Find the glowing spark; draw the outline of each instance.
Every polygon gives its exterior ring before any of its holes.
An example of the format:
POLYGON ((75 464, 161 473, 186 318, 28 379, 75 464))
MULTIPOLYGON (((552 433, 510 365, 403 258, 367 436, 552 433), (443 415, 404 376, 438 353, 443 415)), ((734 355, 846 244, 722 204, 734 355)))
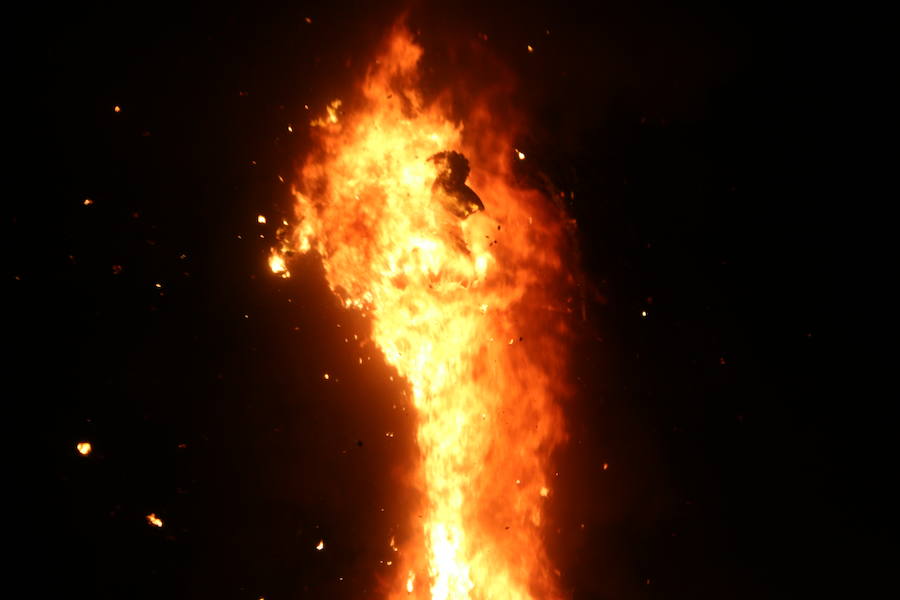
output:
POLYGON ((647 311, 641 311, 641 316, 645 318, 646 318, 648 314, 647 311))
POLYGON ((147 522, 151 525, 160 528, 163 526, 163 522, 155 513, 151 513, 146 516, 147 522))
POLYGON ((526 157, 526 155, 522 152, 516 149, 515 151, 519 159, 520 160, 524 160, 526 157))
POLYGON ((547 497, 549 494, 550 490, 546 487, 542 487, 540 491, 540 495, 543 497, 547 497))
POLYGON ((410 569, 406 585, 406 589, 408 593, 412 593, 414 590, 414 586, 415 576, 414 572, 410 569))
POLYGON ((84 198, 83 205, 86 206, 90 206, 94 203, 92 199, 88 198, 86 198, 85 200, 84 198))
POLYGON ((265 216, 260 214, 259 216, 258 214, 257 220, 259 224, 266 224, 267 220, 265 216))
POLYGON ((330 379, 330 375, 327 373, 326 372, 323 376, 323 377, 325 380, 329 380, 330 379))
POLYGON ((92 450, 92 446, 90 442, 81 442, 76 445, 77 450, 81 455, 86 456, 90 454, 92 450))
POLYGON ((121 109, 119 105, 115 105, 113 109, 115 113, 120 113, 121 111, 121 109))
POLYGON ((527 45, 527 50, 530 54, 531 53, 535 50, 534 49, 531 45, 527 45))
POLYGON ((318 544, 317 544, 315 548, 320 551, 324 549, 325 546, 324 541, 325 540, 320 540, 318 544))

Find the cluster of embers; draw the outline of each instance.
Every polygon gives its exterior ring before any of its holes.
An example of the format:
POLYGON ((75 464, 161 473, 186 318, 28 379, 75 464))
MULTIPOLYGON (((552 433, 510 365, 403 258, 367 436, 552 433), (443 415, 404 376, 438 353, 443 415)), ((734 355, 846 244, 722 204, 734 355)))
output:
POLYGON ((438 173, 432 188, 432 193, 441 203, 446 210, 460 219, 464 219, 476 212, 484 210, 484 205, 476 193, 470 188, 465 183, 470 171, 469 162, 463 154, 455 151, 444 151, 431 156, 428 160, 435 163, 438 173))

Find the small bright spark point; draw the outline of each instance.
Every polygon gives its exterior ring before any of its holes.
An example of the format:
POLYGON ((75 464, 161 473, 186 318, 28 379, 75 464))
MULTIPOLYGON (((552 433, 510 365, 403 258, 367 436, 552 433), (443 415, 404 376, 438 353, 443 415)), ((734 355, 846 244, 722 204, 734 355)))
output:
POLYGON ((121 111, 121 109, 119 105, 115 105, 113 109, 115 113, 120 113, 121 111))
POLYGON ((641 316, 645 318, 647 317, 647 311, 641 311, 641 316))
POLYGON ((547 497, 549 495, 549 491, 551 491, 546 487, 542 487, 540 491, 540 495, 543 497, 547 497))
POLYGON ((265 216, 260 214, 257 218, 258 223, 262 224, 266 224, 267 220, 265 216))
POLYGON ((604 471, 608 469, 608 463, 604 462, 602 466, 602 468, 604 471))
POLYGON ((515 150, 519 159, 520 160, 524 160, 526 157, 526 155, 522 152, 518 150, 515 150))
POLYGON ((323 376, 323 377, 325 380, 329 380, 330 379, 330 375, 327 373, 326 372, 323 376))
POLYGON ((163 526, 163 522, 154 512, 146 516, 147 521, 150 525, 161 528, 163 526))
POLYGON ((161 283, 158 282, 154 284, 154 287, 158 288, 156 289, 161 289, 163 287, 161 283))
POLYGON ((90 454, 92 450, 92 446, 90 442, 81 442, 76 445, 77 450, 81 455, 86 456, 90 454))
POLYGON ((305 17, 304 20, 307 24, 312 24, 313 21, 311 17, 305 17))
POLYGON ((290 125, 288 125, 287 128, 288 132, 293 132, 292 126, 290 125))
POLYGON ((414 586, 415 576, 414 572, 410 570, 407 581, 406 588, 408 593, 412 593, 414 590, 414 586))
POLYGON ((88 198, 85 198, 83 202, 83 205, 86 206, 90 206, 94 203, 92 199, 88 198))
POLYGON ((527 45, 527 50, 530 54, 531 53, 535 50, 534 49, 531 45, 527 45))
POLYGON ((324 540, 320 540, 320 541, 316 547, 316 549, 320 551, 324 549, 324 540))

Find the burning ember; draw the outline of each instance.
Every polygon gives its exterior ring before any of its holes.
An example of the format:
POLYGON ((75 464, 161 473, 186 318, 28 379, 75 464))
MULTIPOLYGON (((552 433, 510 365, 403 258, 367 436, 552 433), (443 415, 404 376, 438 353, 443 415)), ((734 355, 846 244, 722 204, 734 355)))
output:
POLYGON ((146 516, 147 522, 151 525, 160 528, 163 526, 163 522, 155 513, 151 513, 146 516))
POLYGON ((270 258, 272 271, 287 276, 284 254, 314 251, 321 257, 329 286, 347 308, 360 310, 371 318, 372 339, 409 385, 416 414, 418 448, 414 479, 422 494, 420 510, 410 517, 409 532, 391 540, 397 572, 391 598, 472 599, 559 598, 558 586, 542 542, 542 514, 553 487, 546 475, 551 452, 565 437, 561 412, 555 401, 566 392, 565 365, 568 307, 562 287, 568 276, 561 255, 567 221, 542 193, 514 185, 511 164, 524 158, 485 101, 471 108, 463 124, 452 120, 445 99, 427 103, 418 89, 418 64, 423 51, 405 30, 396 30, 363 82, 358 100, 331 102, 324 116, 311 122, 316 147, 301 169, 296 197, 297 227, 284 236, 285 246, 270 258))

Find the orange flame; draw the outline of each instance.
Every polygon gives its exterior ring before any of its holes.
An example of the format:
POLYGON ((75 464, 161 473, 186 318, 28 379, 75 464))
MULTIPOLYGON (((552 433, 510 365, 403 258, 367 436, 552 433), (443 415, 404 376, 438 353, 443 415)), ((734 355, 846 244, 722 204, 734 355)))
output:
MULTIPOLYGON (((545 473, 552 449, 566 437, 557 400, 563 393, 568 307, 560 299, 559 282, 567 277, 561 257, 565 222, 543 194, 513 185, 510 164, 525 155, 513 148, 510 134, 498 131, 498 118, 481 105, 470 113, 466 132, 438 102, 426 103, 417 89, 417 67, 423 50, 400 28, 390 36, 386 50, 366 76, 358 103, 331 102, 324 117, 312 121, 317 148, 301 169, 296 209, 299 222, 283 251, 316 251, 322 260, 328 284, 346 306, 361 310, 371 317, 373 340, 410 386, 417 417, 417 441, 421 454, 416 477, 423 496, 417 533, 403 541, 394 598, 471 599, 520 599, 561 597, 541 539, 542 513, 551 489, 545 473), (484 202, 484 209, 461 219, 436 198, 432 188, 439 174, 436 153, 458 150, 471 160, 470 186, 484 202)), ((271 270, 285 270, 279 254, 271 270)))
POLYGON ((151 513, 146 516, 147 521, 150 525, 161 528, 163 526, 163 522, 155 513, 151 513))

